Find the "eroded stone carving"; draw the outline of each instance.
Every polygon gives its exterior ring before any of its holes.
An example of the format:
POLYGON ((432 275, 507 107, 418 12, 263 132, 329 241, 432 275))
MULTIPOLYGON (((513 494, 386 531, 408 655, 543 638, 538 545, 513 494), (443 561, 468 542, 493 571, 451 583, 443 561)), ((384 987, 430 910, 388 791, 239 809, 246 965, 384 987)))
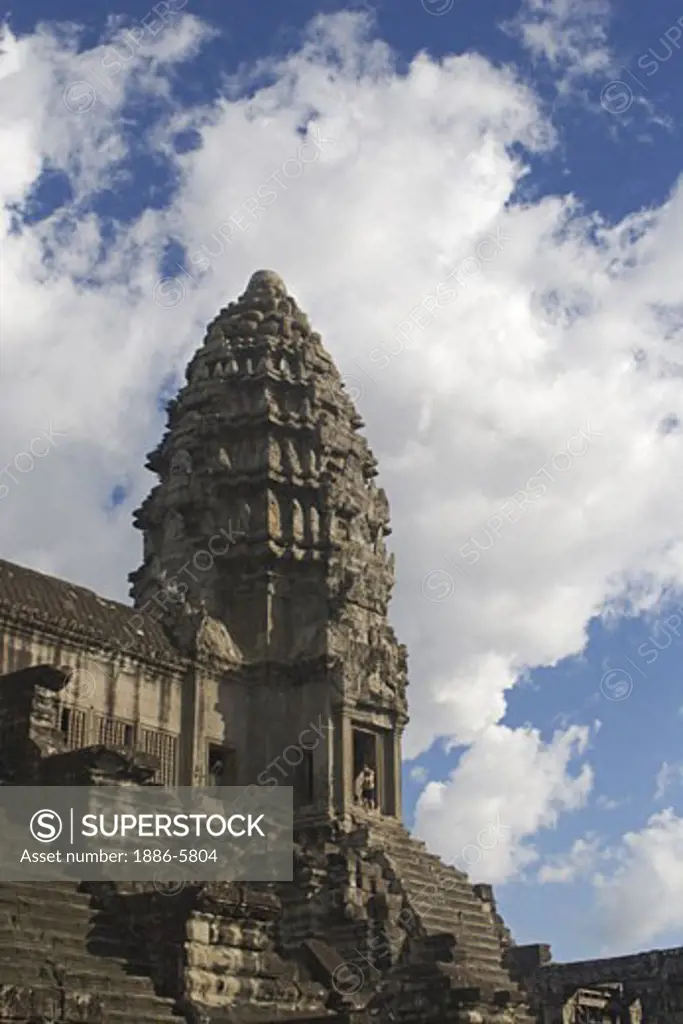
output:
POLYGON ((295 499, 292 502, 292 524, 293 538, 297 541, 303 541, 305 537, 305 525, 304 514, 300 502, 295 499))
POLYGON ((167 515, 164 524, 164 544, 171 544, 181 539, 184 535, 184 524, 182 516, 178 512, 171 510, 167 515))
POLYGON ((192 471, 192 460, 187 450, 182 448, 175 452, 171 461, 170 468, 171 475, 175 477, 180 477, 189 475, 192 471))
POLYGON ((274 536, 279 536, 281 532, 281 519, 279 503, 277 498, 273 493, 268 493, 268 529, 270 534, 274 536))

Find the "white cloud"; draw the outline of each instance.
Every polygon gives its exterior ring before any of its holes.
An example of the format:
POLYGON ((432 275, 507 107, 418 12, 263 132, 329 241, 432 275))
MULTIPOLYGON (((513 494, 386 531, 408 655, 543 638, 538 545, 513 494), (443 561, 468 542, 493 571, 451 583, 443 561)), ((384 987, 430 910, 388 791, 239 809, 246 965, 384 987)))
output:
POLYGON ((479 739, 463 756, 456 771, 447 783, 430 782, 417 802, 415 831, 438 853, 461 869, 470 871, 477 880, 497 883, 506 881, 538 859, 538 852, 529 840, 542 828, 553 828, 562 812, 579 809, 584 806, 591 790, 593 777, 590 767, 584 764, 573 774, 577 758, 585 752, 589 741, 589 730, 575 726, 555 734, 546 744, 536 730, 492 726, 479 739))
POLYGON ((655 782, 655 792, 654 799, 658 801, 662 799, 671 786, 683 782, 683 763, 673 764, 663 761, 658 771, 655 782))
POLYGON ((601 794, 596 797, 596 806, 601 809, 609 811, 617 809, 620 807, 625 805, 628 801, 627 799, 619 800, 614 799, 601 794))
POLYGON ((534 59, 545 61, 554 72, 566 72, 565 85, 575 78, 592 75, 605 71, 611 66, 612 60, 607 43, 607 26, 610 16, 610 5, 608 0, 523 0, 520 12, 504 26, 516 36, 534 59))
POLYGON ((598 901, 595 923, 605 944, 605 954, 613 955, 650 944, 668 931, 679 933, 683 925, 683 821, 669 808, 652 816, 642 831, 626 833, 617 855, 617 868, 607 877, 598 875, 596 882, 598 901))
MULTIPOLYGON (((122 569, 140 563, 140 542, 130 527, 130 512, 153 483, 141 466, 164 429, 154 399, 167 374, 181 373, 208 322, 260 266, 278 270, 306 310, 355 390, 392 504, 398 567, 394 622, 411 652, 411 722, 406 753, 415 758, 439 736, 470 745, 452 779, 428 787, 418 812, 418 827, 440 850, 456 855, 499 821, 508 839, 482 854, 481 868, 492 880, 507 878, 538 858, 530 837, 585 801, 593 778, 583 756, 589 729, 574 724, 544 742, 535 730, 502 727, 507 691, 529 670, 582 652, 592 618, 617 607, 622 615, 650 606, 663 587, 683 585, 680 467, 683 433, 660 428, 683 414, 679 356, 682 189, 676 184, 667 202, 610 227, 567 195, 522 204, 513 198, 527 170, 514 143, 534 144, 538 99, 508 71, 472 54, 436 62, 421 54, 402 77, 387 46, 364 38, 366 20, 346 14, 317 20, 302 50, 260 66, 248 100, 239 97, 244 74, 219 101, 199 109, 178 110, 166 74, 195 53, 208 30, 186 14, 166 28, 175 35, 148 39, 103 87, 87 76, 90 64, 100 71, 107 46, 79 55, 74 37, 42 31, 18 40, 6 31, 0 65, 3 160, 0 179, 4 216, 2 458, 3 530, 3 553, 121 598, 128 592, 122 569), (148 208, 109 237, 92 201, 110 188, 128 188, 132 154, 126 103, 141 91, 160 100, 159 118, 134 141, 168 162, 177 183, 165 209, 148 208), (217 253, 196 289, 179 273, 185 296, 170 310, 156 289, 163 250, 170 239, 201 255, 207 244, 217 253), (43 167, 56 168, 69 178, 73 197, 43 221, 19 224, 43 167), (49 422, 66 435, 29 473, 11 466, 49 422), (323 145, 308 163, 301 162, 302 127, 314 114, 323 145), (202 147, 178 156, 171 140, 178 128, 197 127, 202 147), (113 514, 103 509, 109 490, 120 481, 130 489, 127 504, 113 514), (66 90, 81 80, 96 91, 91 109, 78 113, 89 93, 66 90), (213 239, 226 224, 221 253, 213 239)), ((594 67, 600 36, 587 46, 569 29, 528 39, 555 66, 594 67)), ((562 26, 572 10, 557 2, 548 9, 562 26)))
POLYGON ((579 838, 573 843, 569 852, 549 859, 547 863, 542 865, 538 873, 538 880, 541 884, 554 883, 566 884, 575 881, 580 878, 585 878, 591 874, 602 853, 601 842, 598 837, 589 835, 584 838, 579 838))

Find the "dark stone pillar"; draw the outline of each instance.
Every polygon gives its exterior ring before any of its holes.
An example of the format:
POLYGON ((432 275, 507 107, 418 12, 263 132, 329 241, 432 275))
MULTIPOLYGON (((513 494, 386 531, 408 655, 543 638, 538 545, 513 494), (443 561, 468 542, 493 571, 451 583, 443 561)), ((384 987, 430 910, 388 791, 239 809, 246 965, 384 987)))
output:
POLYGON ((38 782, 40 760, 66 749, 66 743, 57 723, 59 695, 70 682, 73 668, 38 665, 0 676, 0 736, 2 740, 2 759, 0 767, 4 781, 20 785, 30 785, 38 782))
MULTIPOLYGON (((503 961, 513 980, 523 983, 531 979, 536 971, 551 961, 551 952, 549 944, 530 944, 521 946, 509 946, 505 951, 503 961)), ((475 890, 490 887, 474 886, 475 890)))

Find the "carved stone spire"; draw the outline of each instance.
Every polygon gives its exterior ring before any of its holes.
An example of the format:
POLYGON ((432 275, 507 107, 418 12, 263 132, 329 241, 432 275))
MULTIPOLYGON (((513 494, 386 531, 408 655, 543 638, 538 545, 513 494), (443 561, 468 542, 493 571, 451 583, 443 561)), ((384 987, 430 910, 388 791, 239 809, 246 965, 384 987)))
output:
POLYGON ((352 646, 373 653, 365 667, 366 677, 352 685, 386 691, 384 697, 402 706, 406 658, 385 618, 395 574, 383 540, 390 533, 388 503, 383 490, 375 485, 376 461, 359 430, 363 424, 322 341, 277 274, 263 269, 252 276, 243 295, 220 311, 186 370, 186 384, 169 404, 168 429, 159 445, 148 457, 148 466, 160 479, 136 514, 136 525, 144 534, 144 564, 130 577, 135 604, 189 605, 220 621, 246 663, 271 662, 290 663, 321 656, 348 659, 352 646))

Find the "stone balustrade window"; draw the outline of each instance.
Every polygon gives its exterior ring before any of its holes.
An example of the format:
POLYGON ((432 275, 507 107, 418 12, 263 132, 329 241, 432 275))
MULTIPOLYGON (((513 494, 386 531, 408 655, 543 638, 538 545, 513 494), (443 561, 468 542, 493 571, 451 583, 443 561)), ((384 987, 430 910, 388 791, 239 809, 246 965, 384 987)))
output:
POLYGON ((157 757, 161 764, 154 780, 169 786, 177 785, 177 736, 169 732, 143 727, 129 721, 112 716, 107 716, 62 704, 57 709, 57 726, 64 736, 68 749, 77 749, 96 744, 131 748, 157 757))
POLYGON ((95 715, 97 735, 96 743, 111 746, 117 746, 134 747, 134 728, 133 724, 121 719, 107 716, 95 715))
POLYGON ((58 726, 66 742, 68 749, 77 749, 88 745, 88 713, 80 709, 62 705, 58 710, 58 726))
POLYGON ((176 735, 159 730, 140 728, 138 748, 144 752, 159 758, 160 766, 155 780, 169 786, 177 785, 177 753, 178 739, 176 735))

